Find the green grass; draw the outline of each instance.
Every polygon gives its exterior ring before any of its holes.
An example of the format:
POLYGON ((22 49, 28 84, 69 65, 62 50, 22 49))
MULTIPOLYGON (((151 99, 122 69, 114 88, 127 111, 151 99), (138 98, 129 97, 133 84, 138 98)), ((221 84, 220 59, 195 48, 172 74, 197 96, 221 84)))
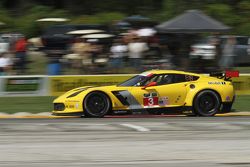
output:
MULTIPOLYGON (((44 97, 0 97, 0 112, 10 113, 23 112, 37 113, 44 112, 48 112, 52 111, 53 107, 52 102, 55 97, 52 97, 46 96, 44 97)), ((236 100, 233 106, 233 110, 234 109, 237 111, 250 111, 250 107, 249 103, 250 99, 250 95, 247 95, 243 96, 237 96, 236 100)))
POLYGON ((0 97, 0 112, 10 113, 10 114, 18 112, 28 112, 33 113, 48 112, 52 111, 53 107, 52 102, 55 97, 50 97, 47 96, 43 97, 0 97))
POLYGON ((235 109, 237 111, 250 111, 250 103, 249 105, 250 99, 250 95, 243 95, 239 96, 236 96, 235 103, 233 105, 233 109, 235 109))

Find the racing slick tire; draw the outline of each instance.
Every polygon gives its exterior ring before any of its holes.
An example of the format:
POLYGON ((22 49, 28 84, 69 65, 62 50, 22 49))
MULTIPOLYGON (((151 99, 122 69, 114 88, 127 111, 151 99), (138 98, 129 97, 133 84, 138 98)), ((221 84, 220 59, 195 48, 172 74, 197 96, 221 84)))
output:
POLYGON ((200 92, 196 95, 196 96, 194 100, 193 109, 194 110, 193 113, 194 113, 198 116, 202 116, 206 117, 213 116, 220 111, 221 101, 219 95, 215 92, 211 90, 204 90, 200 92))
POLYGON ((108 96, 105 94, 101 92, 95 91, 96 92, 92 92, 87 95, 84 100, 83 103, 84 112, 86 117, 100 118, 105 116, 106 114, 110 112, 111 108, 111 102, 108 96))
POLYGON ((223 104, 223 106, 220 113, 226 113, 231 112, 233 103, 226 103, 228 104, 223 104))

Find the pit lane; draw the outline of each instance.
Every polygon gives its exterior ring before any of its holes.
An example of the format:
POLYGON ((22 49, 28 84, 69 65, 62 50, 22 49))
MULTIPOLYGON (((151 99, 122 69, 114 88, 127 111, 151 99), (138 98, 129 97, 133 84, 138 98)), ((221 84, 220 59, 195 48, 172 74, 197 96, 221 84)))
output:
POLYGON ((19 166, 23 167, 38 166, 53 166, 58 167, 70 166, 74 167, 83 166, 92 166, 96 167, 105 166, 137 166, 141 167, 154 166, 160 167, 171 166, 182 167, 186 166, 199 167, 197 166, 210 167, 214 166, 223 167, 245 167, 250 166, 250 125, 249 116, 243 117, 166 117, 144 118, 105 118, 101 119, 79 118, 43 119, 0 119, 0 166, 10 167, 19 166))

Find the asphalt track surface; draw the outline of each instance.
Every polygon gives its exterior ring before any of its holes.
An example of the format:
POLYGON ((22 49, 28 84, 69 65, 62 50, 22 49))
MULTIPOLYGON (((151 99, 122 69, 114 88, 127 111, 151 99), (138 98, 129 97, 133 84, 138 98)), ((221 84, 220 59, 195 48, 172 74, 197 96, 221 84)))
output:
POLYGON ((87 118, 33 119, 0 119, 0 166, 9 167, 40 167, 44 166, 49 167, 78 167, 82 166, 101 167, 167 167, 250 167, 250 116, 245 116, 237 117, 233 116, 229 117, 178 117, 168 116, 170 117, 140 118, 111 118, 93 119, 87 118))

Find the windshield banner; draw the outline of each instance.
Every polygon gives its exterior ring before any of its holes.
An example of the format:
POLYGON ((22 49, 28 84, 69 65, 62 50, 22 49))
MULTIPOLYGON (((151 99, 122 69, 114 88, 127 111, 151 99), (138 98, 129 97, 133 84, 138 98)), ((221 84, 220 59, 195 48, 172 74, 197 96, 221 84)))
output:
POLYGON ((124 75, 120 74, 121 75, 95 75, 75 76, 57 76, 49 77, 49 91, 51 96, 58 96, 70 90, 78 87, 87 86, 102 86, 113 85, 118 84, 128 79, 134 75, 132 74, 128 75, 124 75))

